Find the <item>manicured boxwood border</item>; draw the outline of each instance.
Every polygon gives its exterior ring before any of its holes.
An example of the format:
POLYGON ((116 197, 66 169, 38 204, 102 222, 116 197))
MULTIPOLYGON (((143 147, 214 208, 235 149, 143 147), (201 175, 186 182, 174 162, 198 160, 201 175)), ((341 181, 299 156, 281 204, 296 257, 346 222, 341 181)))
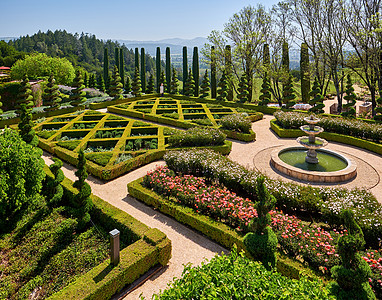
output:
MULTIPOLYGON (((167 200, 154 192, 142 186, 143 177, 132 182, 127 185, 129 194, 133 197, 149 205, 154 207, 163 213, 172 217, 179 222, 188 226, 202 233, 208 237, 226 248, 231 249, 236 245, 238 250, 244 250, 247 256, 251 257, 244 244, 243 240, 243 236, 224 224, 216 221, 207 216, 198 214, 190 208, 167 200)), ((278 255, 277 268, 279 272, 288 277, 298 279, 303 275, 313 278, 317 278, 313 270, 311 270, 305 267, 300 263, 292 260, 284 255, 278 255)))
MULTIPOLYGON (((382 154, 382 145, 369 141, 354 137, 335 133, 325 132, 320 133, 320 137, 321 137, 327 140, 337 142, 354 146, 371 151, 378 154, 382 154)), ((277 124, 277 120, 274 119, 270 121, 271 128, 279 137, 284 138, 294 138, 306 135, 304 132, 299 129, 284 129, 277 124)))
MULTIPOLYGON (((119 291, 127 284, 131 283, 157 264, 166 265, 170 261, 172 248, 171 242, 164 233, 156 229, 151 228, 137 220, 123 211, 113 206, 95 195, 90 195, 94 206, 91 213, 92 218, 96 219, 107 231, 116 228, 121 231, 121 238, 134 242, 120 252, 120 262, 118 266, 113 267, 108 259, 88 272, 80 276, 72 283, 47 299, 107 299, 119 291)), ((64 189, 64 197, 68 198, 73 197, 79 192, 72 186, 73 182, 66 178, 61 184, 64 189)), ((54 178, 46 165, 45 169, 49 181, 54 178)))
POLYGON ((95 110, 102 109, 112 105, 114 105, 132 102, 133 101, 146 99, 151 98, 154 96, 152 94, 148 94, 140 97, 134 97, 108 101, 96 103, 90 103, 89 106, 90 109, 95 110))

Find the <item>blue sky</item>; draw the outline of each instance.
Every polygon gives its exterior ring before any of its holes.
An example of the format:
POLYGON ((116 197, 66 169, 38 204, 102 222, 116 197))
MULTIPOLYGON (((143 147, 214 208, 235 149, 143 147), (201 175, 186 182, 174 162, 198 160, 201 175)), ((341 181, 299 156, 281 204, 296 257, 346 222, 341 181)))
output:
POLYGON ((194 0, 184 1, 166 0, 158 1, 150 0, 146 1, 128 0, 76 0, 56 1, 39 0, 31 1, 19 0, 15 1, 9 0, 0 0, 1 13, 0 22, 0 37, 17 37, 21 35, 32 34, 40 30, 44 32, 48 30, 64 29, 72 33, 77 32, 91 33, 102 39, 155 40, 170 38, 180 38, 191 39, 197 37, 207 37, 212 30, 220 30, 233 14, 241 10, 244 6, 262 4, 268 8, 279 1, 275 0, 262 1, 248 0, 194 0))

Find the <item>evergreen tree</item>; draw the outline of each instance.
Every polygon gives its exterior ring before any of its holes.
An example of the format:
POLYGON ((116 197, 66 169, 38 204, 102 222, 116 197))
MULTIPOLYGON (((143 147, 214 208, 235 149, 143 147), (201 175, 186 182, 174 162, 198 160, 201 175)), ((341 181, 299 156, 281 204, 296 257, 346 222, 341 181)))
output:
POLYGON ((230 45, 226 45, 225 50, 225 64, 226 76, 228 85, 227 96, 227 100, 232 101, 233 101, 233 87, 231 83, 232 81, 232 60, 231 47, 230 45))
POLYGON ((90 74, 89 78, 89 82, 88 87, 91 88, 95 88, 96 86, 96 79, 95 74, 90 74))
POLYGON ((20 131, 20 135, 23 140, 28 144, 29 144, 34 147, 38 145, 38 138, 35 133, 34 128, 33 130, 34 124, 32 118, 31 108, 28 108, 25 103, 21 104, 20 123, 19 122, 18 127, 20 131))
POLYGON ((50 111, 58 109, 60 105, 61 100, 58 86, 55 83, 55 79, 54 81, 53 75, 51 75, 48 80, 48 82, 43 95, 43 106, 49 106, 43 109, 46 111, 50 111))
POLYGON ((341 266, 335 266, 331 269, 332 277, 337 281, 329 285, 331 292, 335 295, 337 299, 345 300, 350 299, 377 299, 370 286, 368 280, 371 276, 371 270, 369 265, 360 255, 359 251, 362 250, 365 244, 364 236, 362 230, 354 219, 354 213, 350 210, 343 210, 342 215, 347 234, 339 237, 337 249, 341 262, 341 266))
POLYGON ((187 48, 185 45, 183 48, 183 89, 182 94, 185 95, 185 84, 187 80, 188 70, 188 61, 187 52, 187 48))
POLYGON ((86 169, 86 160, 84 152, 81 147, 78 154, 78 161, 77 170, 75 173, 78 179, 74 182, 73 187, 77 188, 79 192, 74 198, 74 207, 76 208, 79 219, 79 228, 83 229, 90 220, 90 215, 89 213, 93 205, 90 197, 91 193, 91 188, 88 183, 85 182, 88 176, 86 169))
POLYGON ((139 50, 138 48, 137 48, 135 48, 135 68, 137 68, 139 72, 139 50))
POLYGON ((216 70, 216 55, 214 46, 211 46, 211 98, 216 99, 217 91, 217 87, 216 70))
POLYGON ((199 96, 199 60, 198 51, 198 47, 194 47, 193 54, 193 70, 192 68, 193 74, 193 78, 195 83, 195 87, 194 96, 197 97, 199 96))
POLYGON ((125 87, 125 91, 126 93, 130 93, 132 89, 131 79, 129 75, 127 75, 126 80, 125 87))
POLYGON ((208 70, 206 69, 202 82, 201 87, 201 93, 199 97, 201 98, 205 98, 208 97, 210 88, 210 84, 208 76, 208 70))
POLYGON ((310 83, 309 62, 309 54, 308 47, 306 43, 302 43, 301 45, 300 60, 300 64, 301 84, 301 92, 302 102, 304 103, 308 103, 309 101, 310 83))
POLYGON ((115 100, 123 99, 123 86, 121 82, 121 79, 119 75, 117 66, 114 66, 114 70, 111 83, 110 84, 110 91, 109 95, 115 100))
POLYGON ((64 179, 64 174, 61 168, 63 164, 61 160, 57 158, 53 158, 54 163, 49 166, 49 168, 52 173, 54 177, 53 180, 49 180, 47 181, 45 194, 47 195, 48 205, 52 207, 57 207, 61 201, 63 194, 63 188, 61 184, 61 183, 64 179))
POLYGON ((274 196, 270 194, 264 183, 264 176, 258 176, 256 180, 256 186, 257 196, 259 201, 256 208, 258 217, 253 219, 249 225, 250 232, 244 237, 244 243, 251 254, 255 259, 261 261, 266 268, 274 267, 276 263, 276 256, 275 254, 278 242, 277 237, 270 226, 271 222, 271 218, 269 211, 273 209, 276 202, 276 200, 274 196))
POLYGON ((108 92, 109 86, 109 65, 108 50, 106 47, 104 50, 104 59, 103 72, 103 76, 105 87, 105 88, 108 92))
POLYGON ((124 85, 125 81, 125 72, 124 61, 124 57, 123 48, 120 48, 120 57, 119 55, 120 61, 120 65, 119 69, 121 80, 122 85, 124 85))
POLYGON ((286 108, 290 108, 293 107, 296 103, 297 102, 293 100, 296 98, 295 91, 293 88, 292 76, 289 72, 288 77, 284 85, 283 92, 282 101, 286 104, 286 108))
POLYGON ((217 90, 218 95, 216 99, 218 101, 222 101, 220 102, 227 101, 228 89, 228 84, 225 72, 224 70, 221 78, 218 84, 218 92, 217 90))
POLYGON ((119 73, 120 66, 119 53, 119 48, 117 47, 115 47, 115 67, 116 65, 119 73))
POLYGON ((191 68, 189 68, 189 74, 188 72, 187 80, 185 84, 185 95, 188 96, 193 96, 194 94, 195 88, 195 84, 192 73, 191 68))
POLYGON ((308 103, 312 106, 309 110, 309 111, 317 114, 324 113, 324 111, 323 109, 325 106, 323 102, 324 97, 321 95, 321 91, 317 78, 315 78, 311 92, 310 91, 309 95, 312 99, 308 103))
POLYGON ((238 89, 239 93, 237 96, 239 100, 240 103, 243 103, 248 102, 249 91, 248 90, 248 84, 247 77, 245 73, 242 74, 239 84, 239 88, 238 89))
POLYGON ((261 91, 260 89, 261 94, 259 97, 260 102, 259 103, 260 106, 267 106, 267 104, 271 101, 270 82, 267 74, 265 74, 263 80, 262 87, 261 91))
POLYGON ((347 77, 346 89, 344 98, 347 102, 348 103, 343 105, 344 111, 340 114, 344 117, 352 117, 352 118, 356 117, 356 110, 354 106, 355 106, 356 102, 356 95, 354 92, 353 84, 352 83, 350 74, 348 74, 347 77))
POLYGON ((83 84, 82 76, 81 73, 80 69, 77 68, 76 71, 76 76, 73 82, 72 86, 73 88, 71 92, 70 99, 71 100, 70 104, 75 107, 81 105, 86 99, 85 97, 86 93, 82 90, 86 87, 83 84))
POLYGON ((166 69, 165 67, 166 73, 166 88, 167 86, 166 92, 169 93, 171 92, 171 65, 170 48, 168 47, 166 47, 166 69))
POLYGON ((137 68, 136 67, 133 80, 132 89, 132 94, 136 97, 137 97, 141 96, 141 91, 142 93, 141 86, 141 82, 139 73, 139 69, 137 68))
POLYGON ((163 71, 162 69, 159 80, 159 84, 160 86, 163 82, 164 91, 166 91, 166 82, 164 69, 163 71))
POLYGON ((170 85, 171 83, 170 93, 176 95, 174 94, 178 94, 178 83, 177 74, 175 68, 172 68, 172 76, 171 81, 170 85))
POLYGON ((148 83, 146 91, 147 94, 152 94, 154 91, 154 80, 153 75, 154 74, 150 73, 148 81, 148 83))
POLYGON ((160 49, 160 47, 157 47, 156 52, 156 90, 158 94, 160 91, 160 84, 161 66, 160 49))
POLYGON ((382 95, 380 92, 380 96, 376 101, 378 106, 375 109, 375 113, 374 120, 381 121, 382 121, 382 95))
POLYGON ((289 63, 290 65, 289 58, 289 50, 288 43, 284 41, 282 47, 282 65, 285 72, 289 72, 289 63))
POLYGON ((85 71, 84 74, 84 85, 85 87, 89 87, 89 76, 88 72, 85 71))
POLYGON ((20 115, 21 113, 21 106, 23 103, 26 107, 26 109, 33 107, 33 99, 32 92, 28 77, 24 75, 23 79, 19 93, 17 97, 16 105, 15 107, 17 111, 17 114, 20 115))
POLYGON ((99 73, 97 77, 97 87, 99 91, 104 92, 105 92, 105 85, 103 77, 101 73, 99 73))
POLYGON ((145 52, 144 48, 141 48, 141 84, 142 92, 145 93, 146 91, 146 74, 145 57, 145 52))

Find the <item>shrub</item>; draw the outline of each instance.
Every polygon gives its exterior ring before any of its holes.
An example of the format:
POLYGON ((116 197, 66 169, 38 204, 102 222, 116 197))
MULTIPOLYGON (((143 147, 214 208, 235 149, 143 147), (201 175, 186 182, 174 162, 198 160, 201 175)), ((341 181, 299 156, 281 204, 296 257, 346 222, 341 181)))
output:
POLYGON ((102 166, 106 166, 107 164, 110 160, 112 156, 112 153, 100 153, 102 154, 96 153, 90 153, 86 155, 86 158, 91 161, 95 162, 97 164, 102 166))
POLYGON ((49 166, 49 168, 53 175, 53 180, 50 180, 46 182, 46 187, 45 192, 47 197, 48 203, 51 206, 58 206, 58 205, 61 201, 63 194, 63 188, 61 184, 61 183, 64 179, 64 174, 61 168, 63 165, 62 161, 56 158, 52 158, 54 163, 49 166))
POLYGON ((219 130, 214 128, 210 128, 204 127, 202 128, 199 127, 195 128, 191 128, 186 131, 182 131, 169 137, 169 143, 170 147, 187 147, 196 146, 194 147, 203 146, 208 146, 223 145, 226 137, 226 135, 219 130))
POLYGON ((125 161, 132 159, 134 157, 130 154, 123 153, 115 160, 114 164, 118 164, 125 161))
POLYGON ((250 133, 251 126, 251 122, 247 119, 241 114, 231 114, 225 116, 221 118, 220 122, 221 126, 222 129, 231 130, 244 133, 250 133))

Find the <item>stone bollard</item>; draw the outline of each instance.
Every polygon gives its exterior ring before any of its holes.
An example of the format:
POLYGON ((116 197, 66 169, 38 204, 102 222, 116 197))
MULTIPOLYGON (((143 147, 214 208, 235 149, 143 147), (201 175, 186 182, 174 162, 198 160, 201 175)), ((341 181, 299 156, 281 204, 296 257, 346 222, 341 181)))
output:
POLYGON ((120 232, 116 229, 113 230, 109 232, 110 237, 111 255, 111 261, 110 261, 114 266, 118 265, 118 264, 120 260, 120 232))

